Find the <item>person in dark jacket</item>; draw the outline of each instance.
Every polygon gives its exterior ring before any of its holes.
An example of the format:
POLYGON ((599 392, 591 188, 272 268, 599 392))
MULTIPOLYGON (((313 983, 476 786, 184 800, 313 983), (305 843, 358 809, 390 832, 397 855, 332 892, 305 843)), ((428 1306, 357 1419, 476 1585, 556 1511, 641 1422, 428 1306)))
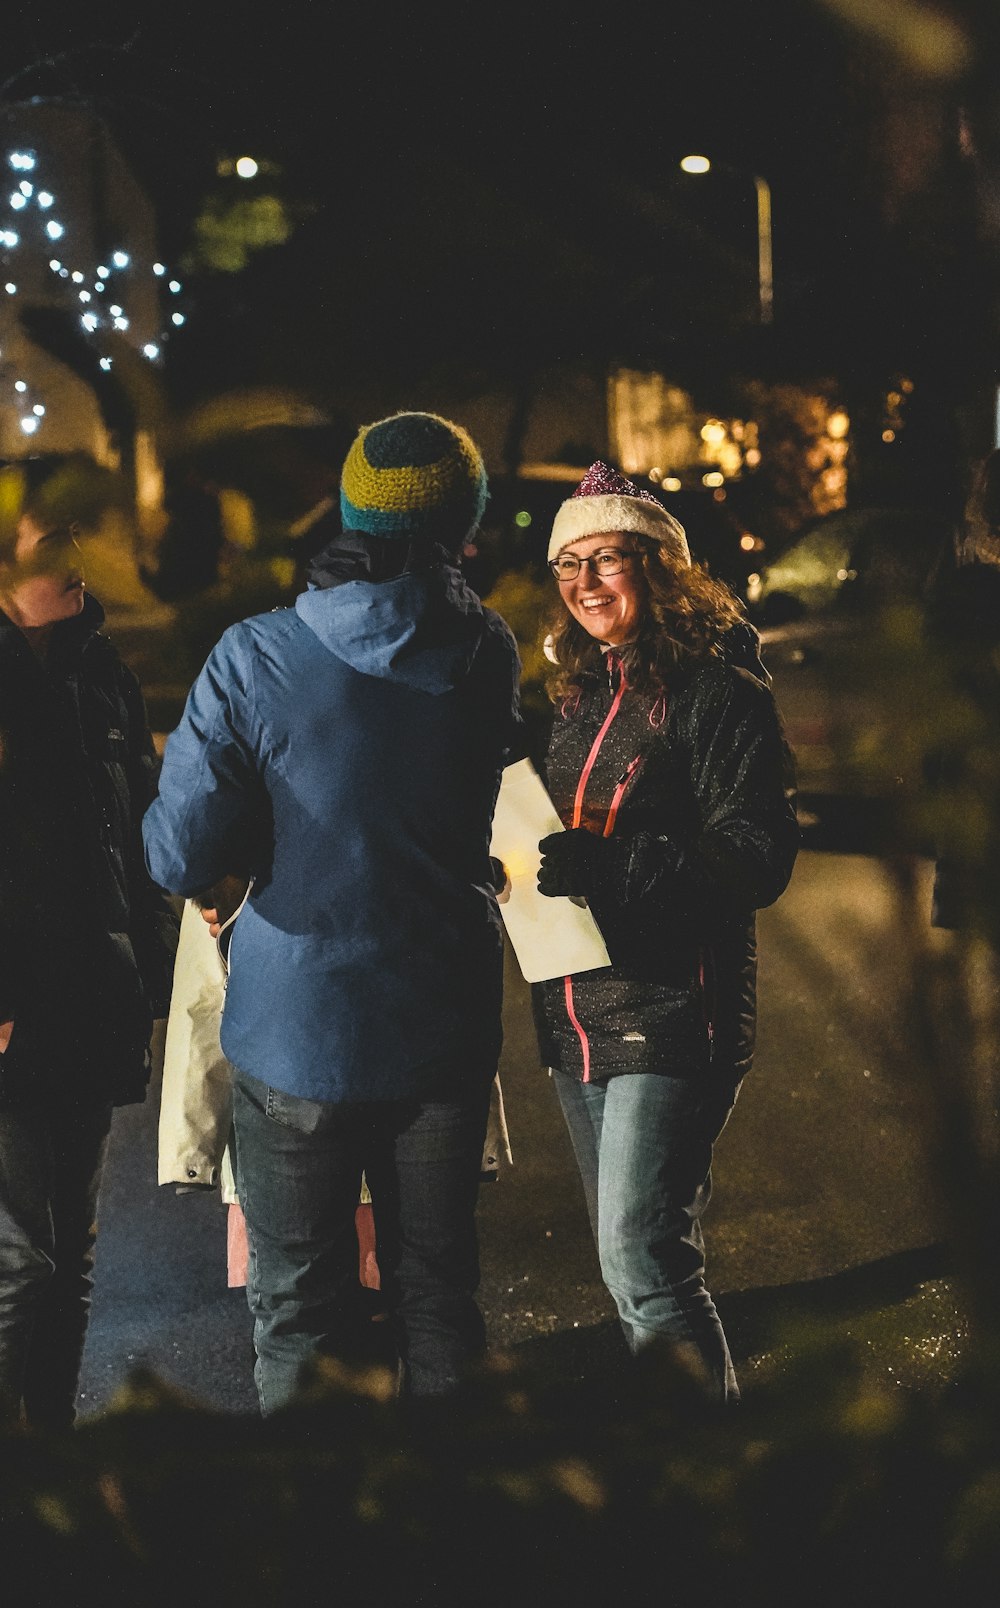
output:
POLYGON ((104 612, 85 590, 79 550, 63 510, 66 491, 57 461, 43 458, 0 466, 0 1421, 61 1429, 72 1426, 92 1288, 96 1207, 113 1107, 145 1099, 153 1018, 166 1016, 178 922, 171 903, 150 880, 143 862, 139 823, 155 789, 156 759, 139 684, 100 629, 104 612))
POLYGON ((397 1329, 403 1392, 422 1398, 449 1392, 484 1347, 484 1325, 474 1298, 479 1278, 475 1207, 489 1102, 501 1041, 502 932, 488 847, 501 770, 517 736, 519 663, 512 633, 464 584, 455 557, 482 515, 487 489, 481 454, 463 428, 436 415, 411 411, 363 427, 344 461, 340 494, 342 530, 313 560, 310 585, 291 606, 243 622, 226 631, 191 691, 180 726, 167 742, 158 795, 143 824, 149 869, 171 891, 194 897, 237 867, 250 868, 254 886, 233 928, 220 1044, 234 1071, 236 1182, 249 1238, 248 1298, 255 1318, 256 1382, 265 1416, 294 1399, 305 1367, 320 1353, 352 1358, 368 1320, 359 1298, 355 1217, 363 1171, 372 1194, 382 1292, 397 1329))
POLYGON ((755 910, 776 900, 790 881, 799 835, 789 789, 787 748, 752 629, 733 594, 691 561, 683 528, 656 499, 599 461, 556 514, 547 557, 560 594, 546 651, 556 666, 550 688, 556 709, 546 763, 546 783, 565 829, 542 840, 538 887, 545 896, 586 898, 605 940, 612 966, 534 985, 533 997, 543 1059, 550 1067, 578 1162, 602 1270, 632 1353, 667 1342, 721 1400, 739 1397, 725 1334, 706 1284, 701 1219, 710 1198, 712 1151, 751 1063, 755 1017, 755 910))

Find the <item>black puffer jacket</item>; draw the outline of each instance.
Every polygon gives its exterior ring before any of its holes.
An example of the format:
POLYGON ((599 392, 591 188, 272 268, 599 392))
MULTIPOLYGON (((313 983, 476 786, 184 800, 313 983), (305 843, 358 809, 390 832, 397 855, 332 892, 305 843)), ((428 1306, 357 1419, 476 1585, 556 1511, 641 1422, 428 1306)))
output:
POLYGON ((80 616, 55 626, 46 665, 38 661, 21 632, 0 611, 0 1020, 15 1022, 8 1049, 0 1059, 0 1105, 71 1091, 120 1104, 143 1099, 149 1072, 148 1048, 153 1017, 167 1014, 178 923, 173 905, 146 873, 140 839, 141 816, 155 792, 157 765, 140 686, 109 640, 98 632, 104 611, 89 597, 80 616))
POLYGON ((754 1044, 756 965, 754 911, 775 901, 789 882, 798 846, 788 754, 774 702, 756 655, 756 632, 741 624, 728 633, 721 656, 699 665, 662 698, 632 692, 627 685, 628 664, 609 652, 605 673, 555 716, 546 765, 547 786, 564 826, 580 825, 603 839, 589 902, 609 949, 613 967, 534 985, 533 999, 542 1060, 590 1080, 637 1070, 685 1077, 710 1066, 735 1084, 749 1068, 754 1044))

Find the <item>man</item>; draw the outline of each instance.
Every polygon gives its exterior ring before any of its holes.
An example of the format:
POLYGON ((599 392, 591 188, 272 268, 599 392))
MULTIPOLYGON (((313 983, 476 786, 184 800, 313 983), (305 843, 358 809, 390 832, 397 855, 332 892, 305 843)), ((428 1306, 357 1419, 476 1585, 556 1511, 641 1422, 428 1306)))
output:
POLYGON ((252 872, 253 888, 233 931, 221 1043, 233 1067, 237 1190, 247 1223, 258 1393, 265 1416, 294 1398, 304 1365, 319 1353, 351 1358, 368 1326, 359 1280, 355 1216, 363 1171, 373 1196, 382 1293, 396 1322, 403 1391, 420 1398, 449 1392, 484 1346, 484 1327, 474 1297, 479 1277, 475 1206, 490 1092, 500 1049, 502 938, 488 850, 499 777, 517 726, 518 653, 508 628, 463 584, 456 559, 483 512, 488 487, 480 453, 464 429, 436 415, 408 411, 362 428, 342 466, 341 530, 313 560, 310 584, 292 606, 247 620, 225 632, 192 689, 180 726, 168 740, 158 796, 143 824, 151 874, 177 894, 196 896, 235 870, 252 872))
POLYGON ((91 1295, 96 1208, 113 1106, 143 1100, 149 1073, 149 1043, 153 1017, 166 1015, 178 922, 169 900, 151 883, 143 864, 139 822, 154 792, 156 760, 139 685, 100 630, 104 611, 86 593, 79 549, 65 510, 70 473, 55 460, 41 458, 0 466, 0 1422, 63 1430, 72 1426, 91 1295))

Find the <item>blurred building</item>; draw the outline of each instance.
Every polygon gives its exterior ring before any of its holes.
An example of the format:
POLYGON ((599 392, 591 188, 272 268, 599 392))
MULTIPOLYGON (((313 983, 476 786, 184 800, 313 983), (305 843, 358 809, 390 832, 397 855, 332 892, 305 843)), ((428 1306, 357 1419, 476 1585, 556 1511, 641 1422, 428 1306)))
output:
POLYGON ((154 209, 103 122, 91 107, 59 99, 34 99, 0 107, 0 453, 16 457, 32 451, 85 452, 101 465, 124 471, 133 486, 140 526, 154 518, 162 500, 161 440, 165 409, 159 371, 170 332, 181 325, 180 284, 157 256, 154 209))

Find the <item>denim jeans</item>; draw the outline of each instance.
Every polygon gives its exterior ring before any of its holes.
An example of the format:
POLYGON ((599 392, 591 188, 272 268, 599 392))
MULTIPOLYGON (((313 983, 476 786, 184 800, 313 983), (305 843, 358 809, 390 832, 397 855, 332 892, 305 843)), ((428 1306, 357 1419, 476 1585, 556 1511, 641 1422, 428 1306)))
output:
POLYGON ((662 1341, 678 1347, 705 1368, 712 1393, 726 1401, 737 1400, 739 1392, 723 1328, 705 1281, 705 1258, 701 1219, 710 1199, 713 1144, 727 1121, 738 1091, 706 1078, 680 1078, 647 1073, 629 1073, 586 1084, 556 1069, 552 1074, 578 1164, 604 1282, 615 1301, 626 1340, 633 1355, 662 1341))
POLYGON ((246 1220, 249 1252, 247 1294, 254 1321, 255 1375, 262 1414, 266 1416, 295 1399, 305 1366, 318 1354, 363 1361, 370 1314, 359 1279, 355 1215, 364 1171, 372 1198, 382 1295, 394 1323, 403 1393, 413 1397, 438 1396, 456 1387, 466 1366, 486 1349, 484 1324, 474 1298, 480 1279, 475 1213, 492 1075, 470 1078, 469 1093, 460 1099, 422 1102, 325 1103, 291 1096, 237 1071, 233 1082, 238 1195, 246 1220))
POLYGON ((0 1111, 0 1423, 9 1426, 24 1416, 30 1425, 56 1430, 71 1428, 75 1418, 79 1378, 91 1302, 98 1195, 106 1156, 111 1119, 111 1105, 67 1101, 0 1111))

